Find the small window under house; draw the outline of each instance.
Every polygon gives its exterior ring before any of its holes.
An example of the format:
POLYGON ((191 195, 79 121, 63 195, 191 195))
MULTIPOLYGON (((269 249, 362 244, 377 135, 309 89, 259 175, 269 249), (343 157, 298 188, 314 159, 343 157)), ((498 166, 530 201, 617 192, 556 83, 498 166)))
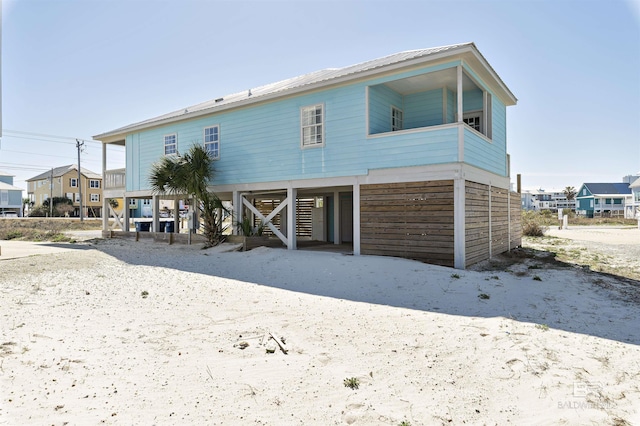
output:
POLYGON ((403 112, 400 108, 392 107, 391 116, 391 130, 394 131, 398 131, 403 129, 403 112))

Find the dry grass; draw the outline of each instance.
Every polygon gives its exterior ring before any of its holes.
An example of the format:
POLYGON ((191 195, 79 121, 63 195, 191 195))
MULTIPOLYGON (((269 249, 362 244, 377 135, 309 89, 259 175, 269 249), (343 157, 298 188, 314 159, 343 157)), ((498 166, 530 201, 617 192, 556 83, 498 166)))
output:
POLYGON ((48 241, 54 241, 58 242, 67 241, 71 241, 72 239, 64 235, 64 231, 77 230, 98 230, 102 228, 102 223, 101 219, 85 219, 82 223, 79 219, 63 218, 37 218, 0 218, 0 240, 48 241))

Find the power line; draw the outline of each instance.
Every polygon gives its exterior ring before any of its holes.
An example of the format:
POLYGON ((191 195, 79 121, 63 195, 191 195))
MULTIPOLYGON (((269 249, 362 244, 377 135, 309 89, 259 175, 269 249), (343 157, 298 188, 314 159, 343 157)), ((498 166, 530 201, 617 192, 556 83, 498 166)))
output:
MULTIPOLYGON (((17 130, 3 129, 3 132, 8 133, 15 133, 21 135, 37 136, 42 137, 57 139, 68 139, 74 141, 78 139, 84 142, 91 142, 101 144, 102 142, 90 139, 86 139, 77 137, 65 136, 54 135, 41 133, 30 132, 17 130)), ((72 143, 75 145, 75 142, 69 142, 72 143)))

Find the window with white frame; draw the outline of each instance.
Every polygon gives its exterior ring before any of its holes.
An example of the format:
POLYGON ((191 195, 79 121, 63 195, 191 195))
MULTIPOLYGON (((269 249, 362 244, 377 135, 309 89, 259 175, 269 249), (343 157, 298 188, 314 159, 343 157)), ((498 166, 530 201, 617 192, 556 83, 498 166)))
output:
POLYGON ((301 107, 301 137, 302 147, 322 146, 324 144, 323 113, 323 107, 322 103, 317 105, 301 107))
POLYGON ((482 127, 482 111, 473 112, 465 113, 463 117, 463 122, 468 125, 472 128, 481 133, 483 132, 482 127))
POLYGON ((78 187, 78 182, 77 178, 71 178, 70 177, 69 182, 70 187, 78 187))
POLYGON ((177 153, 177 135, 175 134, 171 134, 169 135, 165 135, 164 138, 164 154, 167 155, 172 155, 177 153))
POLYGON ((220 159, 220 137, 219 126, 215 126, 207 127, 204 130, 204 147, 206 151, 210 154, 213 159, 220 159))
POLYGON ((100 194, 90 194, 90 201, 93 202, 99 202, 100 200, 100 194))
POLYGON ((79 204, 80 200, 80 195, 79 193, 75 193, 74 196, 75 196, 74 198, 74 202, 78 202, 79 204))
POLYGON ((90 180, 89 183, 89 187, 92 188, 100 188, 100 181, 98 180, 90 180))
POLYGON ((404 128, 403 125, 403 111, 400 109, 396 107, 392 106, 391 111, 391 130, 394 131, 402 130, 404 128))

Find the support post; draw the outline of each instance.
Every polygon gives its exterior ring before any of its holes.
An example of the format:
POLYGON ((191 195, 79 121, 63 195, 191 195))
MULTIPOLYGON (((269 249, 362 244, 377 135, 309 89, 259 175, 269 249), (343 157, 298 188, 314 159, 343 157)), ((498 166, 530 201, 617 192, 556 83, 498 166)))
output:
POLYGON ((153 195, 152 198, 152 208, 153 206, 152 215, 152 222, 153 232, 160 232, 159 207, 160 203, 160 199, 159 195, 153 195))
POLYGON ((296 219, 297 189, 290 186, 287 189, 287 197, 289 200, 287 207, 287 228, 288 250, 295 250, 297 245, 296 237, 296 219))
POLYGON ((237 224, 242 222, 242 208, 243 210, 242 195, 237 191, 233 191, 232 198, 233 207, 232 228, 232 235, 238 235, 239 232, 237 224))
POLYGON ((124 207, 123 205, 124 226, 124 231, 129 233, 130 229, 130 198, 125 196, 123 199, 124 207))
POLYGON ((360 255, 360 239, 361 235, 360 216, 360 185, 356 177, 356 181, 353 186, 353 193, 352 197, 353 207, 353 255, 360 255))
POLYGON ((454 181, 454 267, 457 269, 465 269, 466 265, 465 229, 465 184, 464 177, 457 177, 454 181))
POLYGON ((106 174, 106 167, 107 161, 106 157, 107 155, 106 144, 102 143, 102 195, 102 228, 104 232, 110 229, 108 224, 109 220, 109 205, 107 197, 104 196, 105 192, 106 174))
POLYGON ((333 196, 334 200, 333 207, 333 214, 334 218, 333 222, 334 234, 334 244, 341 245, 340 226, 340 192, 335 191, 333 196))

